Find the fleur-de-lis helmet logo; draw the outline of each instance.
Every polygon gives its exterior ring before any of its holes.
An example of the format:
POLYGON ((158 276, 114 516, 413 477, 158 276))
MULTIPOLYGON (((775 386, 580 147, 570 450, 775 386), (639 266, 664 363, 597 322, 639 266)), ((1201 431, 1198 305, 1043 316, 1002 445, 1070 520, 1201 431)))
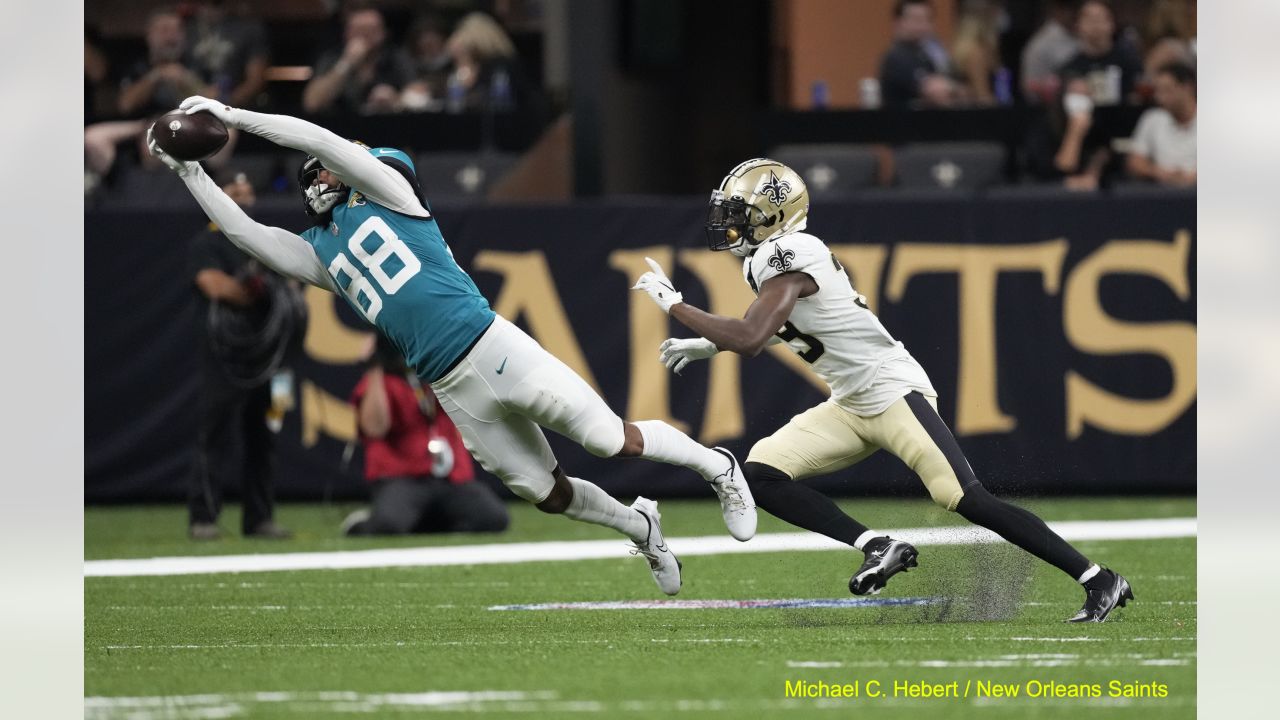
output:
POLYGON ((775 247, 774 254, 768 258, 768 265, 780 272, 786 272, 790 270, 792 266, 792 261, 795 256, 795 251, 788 249, 783 249, 780 245, 775 247))
POLYGON ((770 201, 776 205, 780 205, 786 200, 792 189, 791 185, 788 181, 782 180, 777 176, 775 172, 770 171, 768 182, 761 187, 760 192, 767 196, 770 201))

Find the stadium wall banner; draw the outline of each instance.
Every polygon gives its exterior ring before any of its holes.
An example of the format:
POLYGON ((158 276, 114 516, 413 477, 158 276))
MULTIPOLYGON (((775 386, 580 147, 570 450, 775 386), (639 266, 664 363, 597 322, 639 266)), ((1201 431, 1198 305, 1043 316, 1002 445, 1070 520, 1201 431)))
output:
MULTIPOLYGON (((812 206, 808 231, 824 239, 892 334, 924 365, 939 393, 939 409, 986 486, 1009 494, 1195 492, 1196 417, 1195 195, 1134 193, 1099 197, 878 196, 812 206)), ((433 208, 455 255, 499 313, 520 325, 591 384, 626 419, 663 419, 704 443, 728 447, 744 460, 751 444, 826 397, 825 388, 800 358, 778 345, 750 361, 726 352, 673 376, 658 362, 658 346, 666 337, 691 335, 630 287, 650 256, 662 264, 688 301, 716 313, 740 316, 753 298, 736 257, 707 250, 702 240, 703 200, 679 198, 607 201, 554 206, 441 206, 433 208)), ((86 213, 85 497, 92 503, 183 498, 196 436, 198 405, 194 287, 186 274, 186 242, 206 224, 194 205, 162 211, 92 210, 86 213)), ((347 399, 360 375, 369 329, 337 296, 312 287, 305 292, 310 319, 301 354, 293 359, 296 403, 277 439, 277 493, 283 499, 350 498, 363 495, 360 453, 350 454, 356 420, 347 399)), ((562 465, 622 496, 712 496, 694 473, 639 460, 599 460, 561 437, 550 437, 562 465)), ((830 493, 928 497, 920 483, 895 459, 881 452, 854 467, 810 483, 830 493)), ((292 205, 256 211, 260 221, 300 231, 306 218, 292 205)))

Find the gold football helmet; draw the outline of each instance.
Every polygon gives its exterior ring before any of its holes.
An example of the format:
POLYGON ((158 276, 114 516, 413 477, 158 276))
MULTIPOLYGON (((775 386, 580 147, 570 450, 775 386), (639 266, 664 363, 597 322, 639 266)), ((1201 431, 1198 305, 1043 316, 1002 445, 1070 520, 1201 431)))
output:
POLYGON ((750 255, 762 242, 806 228, 809 197, 804 181, 795 171, 783 164, 766 158, 757 158, 738 164, 724 179, 718 188, 712 192, 706 229, 710 250, 727 250, 740 257, 750 255))

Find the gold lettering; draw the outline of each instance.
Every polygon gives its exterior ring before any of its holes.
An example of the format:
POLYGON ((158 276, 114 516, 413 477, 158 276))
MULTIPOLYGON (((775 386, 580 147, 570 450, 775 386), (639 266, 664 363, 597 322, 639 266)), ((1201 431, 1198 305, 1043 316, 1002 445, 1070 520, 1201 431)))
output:
POLYGON ((874 313, 878 312, 878 303, 880 296, 881 277, 888 255, 888 248, 883 245, 870 245, 834 244, 829 246, 848 274, 855 289, 866 298, 868 309, 874 313))
MULTIPOLYGON (((708 360, 708 383, 703 422, 699 440, 706 445, 723 439, 740 437, 745 429, 740 380, 740 356, 731 352, 720 352, 708 360)), ((710 313, 732 316, 742 312, 753 300, 749 287, 739 278, 741 271, 740 262, 728 253, 705 250, 681 250, 680 262, 692 272, 706 289, 710 313)))
POLYGON ((353 364, 364 361, 363 355, 373 332, 356 330, 343 323, 337 314, 335 304, 341 301, 336 294, 308 284, 304 294, 308 312, 308 321, 304 344, 304 350, 308 356, 319 362, 327 364, 353 364))
POLYGON ((1081 351, 1102 355, 1144 353, 1156 355, 1169 364, 1173 379, 1171 391, 1160 399, 1132 399, 1103 389, 1072 370, 1065 373, 1067 438, 1079 438, 1086 424, 1115 433, 1141 435, 1159 432, 1183 414, 1196 396, 1196 329, 1192 322, 1173 321, 1140 323, 1118 320, 1106 314, 1099 299, 1099 286, 1104 275, 1125 273, 1152 276, 1166 283, 1183 302, 1191 298, 1187 263, 1191 239, 1187 229, 1176 232, 1173 244, 1147 240, 1118 240, 1108 243, 1078 264, 1067 280, 1064 297, 1064 325, 1067 339, 1081 351))
MULTIPOLYGON (((643 292, 629 292, 630 348, 630 378, 626 416, 628 420, 656 419, 664 421, 686 433, 690 430, 688 424, 672 417, 670 409, 669 372, 658 360, 660 344, 669 337, 668 317, 643 292)), ((673 264, 671 247, 663 245, 629 250, 617 250, 610 253, 609 265, 622 273, 630 282, 649 270, 644 258, 651 257, 665 268, 670 268, 673 264)))
POLYGON ((544 254, 540 251, 512 252, 485 250, 477 254, 473 263, 475 269, 498 273, 503 276, 502 288, 493 306, 494 311, 515 323, 523 314, 530 329, 530 334, 548 351, 562 361, 598 392, 600 391, 574 334, 557 292, 544 254))
POLYGON ((902 244, 896 248, 885 297, 896 302, 902 298, 908 281, 915 275, 933 273, 956 273, 959 286, 959 358, 957 371, 956 434, 1012 432, 1017 426, 1015 418, 1002 412, 998 404, 997 381, 997 351, 995 325, 997 279, 1001 272, 1038 272, 1042 278, 1046 294, 1058 293, 1062 266, 1068 247, 1067 241, 1062 238, 1035 244, 999 245, 902 244))
POLYGON ((333 396, 309 380, 303 380, 300 386, 301 402, 301 442, 304 447, 311 447, 317 444, 321 433, 345 442, 355 439, 356 421, 354 408, 344 399, 333 396))

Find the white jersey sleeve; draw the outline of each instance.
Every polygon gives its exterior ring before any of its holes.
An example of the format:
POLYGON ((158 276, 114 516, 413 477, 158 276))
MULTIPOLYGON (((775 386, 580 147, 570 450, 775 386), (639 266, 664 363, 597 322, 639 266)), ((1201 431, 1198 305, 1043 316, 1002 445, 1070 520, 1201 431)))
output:
POLYGON ((765 282, 784 273, 801 272, 810 276, 818 286, 817 293, 798 299, 787 321, 776 334, 831 387, 832 399, 859 415, 873 415, 884 411, 893 401, 914 389, 928 395, 936 395, 926 375, 902 344, 891 336, 868 306, 865 298, 854 289, 844 268, 826 245, 813 235, 798 231, 764 243, 744 263, 744 278, 757 294, 765 282), (895 371, 879 378, 880 370, 891 362, 895 371))
POLYGON ((394 169, 375 158, 363 147, 313 123, 292 116, 258 113, 241 109, 233 109, 232 116, 235 126, 283 146, 301 150, 317 157, 326 169, 335 174, 345 184, 357 190, 378 204, 400 213, 426 219, 430 214, 422 205, 406 179, 394 169))
POLYGON ((255 221, 238 205, 219 188, 198 165, 181 178, 207 215, 231 242, 272 269, 286 276, 329 290, 334 290, 331 278, 310 244, 300 236, 285 229, 264 225, 255 221))

